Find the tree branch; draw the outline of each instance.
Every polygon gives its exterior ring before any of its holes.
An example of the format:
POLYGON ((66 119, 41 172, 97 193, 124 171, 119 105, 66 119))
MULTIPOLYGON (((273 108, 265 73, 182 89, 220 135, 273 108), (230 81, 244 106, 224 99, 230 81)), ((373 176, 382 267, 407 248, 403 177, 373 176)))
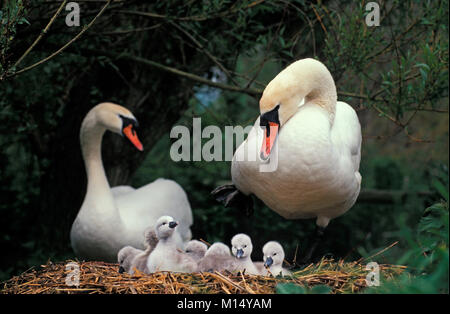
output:
POLYGON ((171 67, 164 65, 154 61, 139 57, 128 54, 120 54, 112 53, 107 51, 90 49, 85 50, 113 58, 121 59, 125 59, 141 63, 182 77, 204 84, 210 86, 225 90, 244 93, 253 96, 258 96, 262 94, 263 90, 259 89, 249 88, 241 88, 241 87, 212 81, 200 76, 171 67))
POLYGON ((63 51, 75 41, 94 24, 98 17, 100 17, 105 10, 112 1, 113 0, 108 0, 108 1, 102 8, 99 12, 91 21, 88 25, 84 26, 82 31, 79 32, 79 33, 63 46, 59 49, 47 57, 33 64, 18 71, 16 71, 10 74, 7 74, 6 77, 9 78, 32 69, 49 60, 59 54, 63 51))
POLYGON ((40 34, 32 44, 16 62, 13 67, 17 67, 20 63, 29 53, 36 45, 42 38, 47 32, 50 27, 53 23, 67 2, 67 0, 64 0, 56 12, 50 20, 46 27, 42 30, 40 34))

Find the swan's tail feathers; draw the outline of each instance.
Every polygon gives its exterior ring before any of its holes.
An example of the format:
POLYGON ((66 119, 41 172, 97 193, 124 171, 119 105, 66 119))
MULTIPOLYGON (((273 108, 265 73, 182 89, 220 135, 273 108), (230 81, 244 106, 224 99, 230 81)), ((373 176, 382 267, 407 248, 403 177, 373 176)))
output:
POLYGON ((251 216, 253 213, 253 201, 251 196, 249 194, 248 196, 244 194, 240 191, 233 185, 224 185, 218 187, 211 192, 211 194, 217 201, 222 203, 226 207, 233 207, 246 210, 245 211, 246 216, 251 216))

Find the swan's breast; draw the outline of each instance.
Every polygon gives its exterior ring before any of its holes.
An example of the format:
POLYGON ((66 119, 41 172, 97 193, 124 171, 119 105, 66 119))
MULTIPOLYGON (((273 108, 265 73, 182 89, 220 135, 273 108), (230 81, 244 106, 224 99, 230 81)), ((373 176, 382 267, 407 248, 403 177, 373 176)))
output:
POLYGON ((354 171, 348 171, 348 167, 342 167, 345 163, 331 141, 329 120, 321 107, 305 105, 281 128, 275 145, 270 158, 277 159, 277 166, 274 172, 260 172, 261 162, 257 158, 262 142, 262 131, 257 125, 249 134, 248 139, 237 149, 232 165, 232 179, 237 188, 247 194, 253 193, 271 208, 286 218, 308 218, 317 216, 318 211, 331 207, 342 207, 348 198, 352 197, 356 188, 354 171), (253 156, 257 161, 242 160, 243 156, 253 156))

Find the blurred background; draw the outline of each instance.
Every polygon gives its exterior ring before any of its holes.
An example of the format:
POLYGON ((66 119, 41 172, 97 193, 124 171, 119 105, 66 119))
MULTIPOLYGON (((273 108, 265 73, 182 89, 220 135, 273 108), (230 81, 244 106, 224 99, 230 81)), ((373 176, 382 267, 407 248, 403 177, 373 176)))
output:
POLYGON ((176 180, 187 192, 194 214, 193 237, 212 243, 219 240, 228 244, 235 233, 246 232, 254 241, 253 260, 262 260, 261 246, 270 239, 282 242, 289 262, 302 255, 315 228, 314 220, 287 221, 257 201, 254 214, 249 218, 239 209, 225 208, 210 196, 211 189, 230 181, 230 162, 173 162, 168 152, 173 141, 168 134, 174 125, 184 125, 192 130, 192 118, 201 117, 202 126, 215 125, 220 127, 253 124, 259 113, 258 101, 264 87, 276 74, 293 61, 307 57, 317 58, 328 67, 336 82, 339 100, 349 103, 358 112, 363 134, 361 169, 362 192, 355 206, 345 215, 331 222, 315 257, 329 256, 347 261, 367 258, 388 247, 392 247, 373 258, 376 262, 407 265, 410 271, 396 283, 383 285, 384 292, 448 292, 448 1, 379 1, 379 26, 367 26, 367 1, 246 1, 211 0, 124 1, 78 0, 81 26, 68 26, 67 1, 4 0, 0 12, 0 281, 37 265, 74 258, 68 234, 86 192, 86 177, 79 144, 79 127, 86 113, 99 102, 110 101, 123 105, 132 111, 140 123, 139 136, 144 145, 145 153, 140 153, 118 136, 106 133, 101 151, 110 186, 129 184, 137 188, 160 177, 176 180))

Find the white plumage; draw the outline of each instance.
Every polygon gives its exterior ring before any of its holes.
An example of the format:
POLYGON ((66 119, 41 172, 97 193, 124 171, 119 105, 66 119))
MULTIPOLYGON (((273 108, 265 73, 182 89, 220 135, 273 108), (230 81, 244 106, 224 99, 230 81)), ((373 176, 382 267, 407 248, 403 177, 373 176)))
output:
POLYGON ((171 215, 182 223, 177 241, 181 247, 191 238, 190 226, 194 223, 189 202, 185 192, 177 183, 171 180, 159 179, 138 189, 126 186, 111 189, 105 174, 101 157, 101 145, 103 134, 107 130, 126 136, 135 144, 138 149, 143 149, 133 128, 137 123, 135 118, 126 108, 110 103, 102 103, 91 109, 84 119, 80 131, 80 141, 87 174, 88 182, 86 195, 80 210, 72 226, 70 235, 72 247, 79 258, 91 260, 115 261, 118 251, 127 244, 137 248, 143 248, 143 232, 148 226, 153 225, 160 216, 167 214, 171 215))
POLYGON ((237 189, 246 195, 253 194, 263 201, 268 207, 287 219, 316 218, 317 226, 326 227, 330 220, 343 214, 354 204, 360 191, 361 177, 359 170, 361 143, 361 127, 356 113, 348 104, 338 101, 334 81, 326 67, 318 61, 311 59, 304 59, 293 63, 275 77, 267 86, 260 101, 261 115, 274 110, 278 110, 279 118, 279 131, 269 157, 271 163, 278 165, 270 172, 262 172, 260 167, 265 164, 259 158, 265 132, 260 127, 260 117, 256 121, 248 137, 236 151, 233 158, 231 172, 233 182, 237 189))

